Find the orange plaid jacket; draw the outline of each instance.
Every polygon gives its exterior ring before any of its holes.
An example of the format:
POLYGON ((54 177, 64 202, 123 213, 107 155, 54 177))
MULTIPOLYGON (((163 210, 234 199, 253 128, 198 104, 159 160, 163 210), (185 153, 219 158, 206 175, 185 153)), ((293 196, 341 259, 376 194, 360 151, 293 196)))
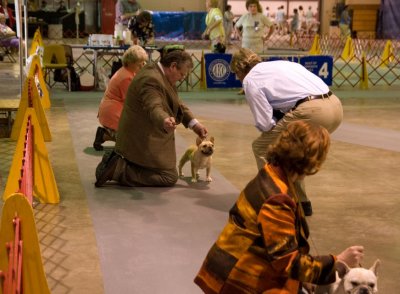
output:
POLYGON ((280 293, 297 294, 302 282, 317 284, 328 284, 335 281, 334 263, 336 258, 332 255, 322 256, 309 256, 309 245, 307 241, 309 233, 307 224, 301 207, 292 185, 289 185, 285 174, 279 167, 266 165, 241 193, 237 201, 230 211, 228 223, 209 252, 198 274, 195 279, 195 283, 207 294, 224 293, 234 294, 245 293, 280 293))

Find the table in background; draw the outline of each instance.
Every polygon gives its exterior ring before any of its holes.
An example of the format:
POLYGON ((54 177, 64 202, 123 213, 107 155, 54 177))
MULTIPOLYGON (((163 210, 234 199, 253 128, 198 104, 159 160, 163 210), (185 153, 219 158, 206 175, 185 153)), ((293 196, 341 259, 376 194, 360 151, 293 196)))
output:
MULTIPOLYGON (((97 71, 100 65, 103 68, 107 71, 111 71, 112 65, 113 62, 119 59, 130 46, 131 45, 111 46, 99 46, 79 45, 71 44, 72 49, 82 49, 78 56, 74 54, 74 63, 74 65, 76 68, 79 75, 83 74, 86 71, 93 75, 95 83, 95 87, 97 90, 99 79, 97 71)), ((159 49, 155 46, 145 46, 144 48, 149 56, 149 61, 151 61, 153 51, 159 49)))
POLYGON ((98 77, 97 70, 99 66, 111 69, 113 61, 118 60, 124 53, 129 47, 129 45, 115 46, 100 46, 78 45, 70 45, 74 49, 83 49, 77 57, 74 57, 74 66, 76 66, 77 71, 80 76, 86 71, 93 75, 95 83, 95 88, 99 87, 98 86, 98 77))
POLYGON ((17 111, 19 107, 20 101, 19 99, 0 99, 0 116, 6 115, 5 116, 5 117, 7 121, 7 136, 9 136, 11 132, 12 126, 12 120, 13 120, 12 116, 13 112, 17 111))
POLYGON ((42 37, 47 37, 48 35, 48 23, 47 23, 43 21, 28 21, 28 37, 31 38, 33 37, 35 32, 36 32, 37 28, 39 28, 41 33, 42 37))

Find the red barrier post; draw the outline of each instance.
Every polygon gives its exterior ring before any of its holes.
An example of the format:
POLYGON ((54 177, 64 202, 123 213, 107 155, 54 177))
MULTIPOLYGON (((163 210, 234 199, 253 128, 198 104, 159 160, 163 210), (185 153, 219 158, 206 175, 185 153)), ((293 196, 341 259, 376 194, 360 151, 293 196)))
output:
POLYGON ((33 146, 34 142, 33 135, 33 128, 30 115, 28 118, 26 130, 25 141, 23 155, 21 173, 21 177, 19 181, 19 190, 18 192, 23 194, 27 197, 30 204, 32 205, 33 201, 33 146))
POLYGON ((6 273, 0 272, 0 278, 4 278, 3 285, 3 294, 22 294, 22 261, 23 255, 22 246, 23 242, 21 239, 21 227, 20 220, 17 216, 13 219, 14 231, 14 241, 6 243, 6 247, 8 252, 8 268, 6 273))

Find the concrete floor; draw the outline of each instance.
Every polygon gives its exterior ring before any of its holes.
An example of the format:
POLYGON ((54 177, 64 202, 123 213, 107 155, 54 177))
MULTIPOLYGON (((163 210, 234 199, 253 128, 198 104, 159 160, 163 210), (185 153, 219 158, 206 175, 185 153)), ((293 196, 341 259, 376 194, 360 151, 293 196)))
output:
MULTIPOLYGON (((37 205, 34 209, 46 275, 52 293, 172 293, 176 294, 201 293, 192 281, 206 254, 227 221, 228 212, 239 192, 256 173, 256 166, 251 150, 251 142, 259 133, 254 127, 251 114, 243 98, 233 91, 182 92, 181 96, 214 137, 216 147, 212 174, 214 181, 209 184, 202 182, 191 184, 187 177, 172 188, 124 188, 118 187, 94 188, 94 170, 102 155, 91 147, 97 125, 96 113, 102 92, 67 92, 60 87, 51 91, 52 108, 46 112, 53 140, 46 144, 62 201, 57 205, 37 205)), ((386 88, 332 90, 342 99, 345 113, 344 123, 332 136, 332 146, 327 160, 320 172, 306 179, 307 190, 315 212, 308 220, 311 230, 311 247, 314 254, 338 253, 349 245, 363 244, 366 249, 363 266, 370 267, 378 257, 382 263, 379 272, 379 293, 397 293, 400 283, 397 272, 400 262, 400 203, 399 167, 400 163, 400 124, 397 117, 400 112, 400 88, 386 88)), ((19 93, 18 65, 0 62, 0 98, 17 98, 19 93)), ((7 139, 0 139, 0 168, 3 190, 16 143, 7 139)), ((196 139, 194 134, 180 126, 177 130, 177 157, 196 139)))

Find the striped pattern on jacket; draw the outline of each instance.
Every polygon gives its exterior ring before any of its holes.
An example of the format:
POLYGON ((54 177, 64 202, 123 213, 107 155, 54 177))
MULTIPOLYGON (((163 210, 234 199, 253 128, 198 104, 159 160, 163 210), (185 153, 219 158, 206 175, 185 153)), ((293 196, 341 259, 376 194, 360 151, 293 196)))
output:
POLYGON ((289 185, 284 172, 278 167, 267 164, 240 194, 239 198, 229 213, 229 220, 216 242, 210 250, 198 274, 195 279, 195 283, 206 293, 214 294, 219 293, 290 293, 297 294, 300 286, 300 282, 307 282, 315 284, 328 284, 334 282, 335 278, 334 267, 335 257, 331 255, 323 256, 309 256, 309 245, 307 241, 309 233, 307 224, 302 209, 292 185, 289 185))

